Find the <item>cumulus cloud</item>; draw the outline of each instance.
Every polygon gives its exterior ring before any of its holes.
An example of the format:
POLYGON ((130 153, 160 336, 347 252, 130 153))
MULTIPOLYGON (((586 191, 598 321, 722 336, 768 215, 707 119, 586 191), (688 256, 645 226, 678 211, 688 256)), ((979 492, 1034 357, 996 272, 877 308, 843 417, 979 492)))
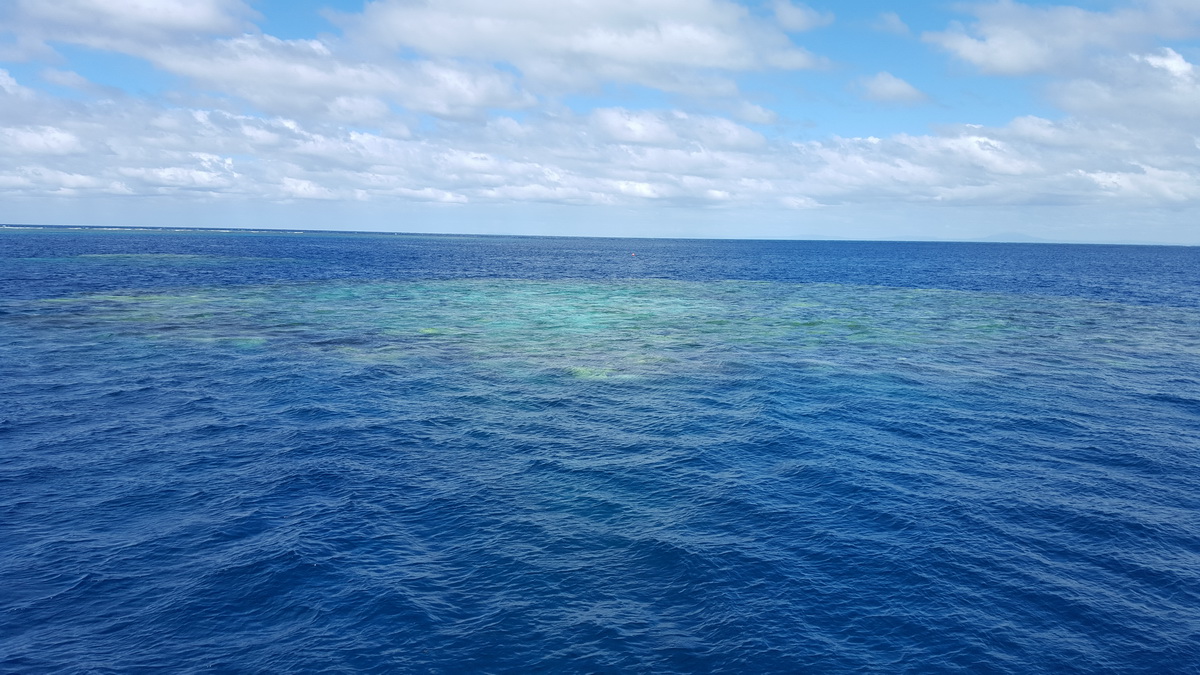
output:
MULTIPOLYGON (((378 0, 367 4, 361 14, 343 15, 337 19, 354 43, 385 50, 410 50, 429 57, 510 63, 540 88, 552 91, 584 90, 606 81, 634 83, 669 91, 692 93, 710 86, 734 91, 730 81, 713 74, 763 68, 800 69, 821 66, 822 60, 792 42, 778 26, 753 16, 745 7, 727 0, 650 0, 633 4, 587 1, 524 0, 500 3, 477 0, 449 0, 437 3, 417 3, 398 0, 378 0)), ((804 13, 804 7, 786 4, 785 14, 794 20, 804 13)))
POLYGON ((774 12, 780 25, 787 31, 796 32, 807 31, 828 25, 834 22, 834 15, 829 12, 821 12, 801 3, 793 3, 789 0, 776 0, 773 5, 774 12))
POLYGON ((673 144, 679 139, 670 126, 656 115, 648 112, 633 112, 621 109, 600 109, 591 113, 597 128, 608 140, 627 143, 647 143, 659 145, 673 144))
POLYGON ((52 68, 45 68, 40 71, 39 78, 45 82, 79 92, 112 99, 122 98, 123 94, 119 89, 110 86, 100 85, 90 81, 74 71, 52 68))
POLYGON ((597 109, 591 113, 592 124, 601 138, 610 142, 671 147, 693 144, 700 147, 714 149, 749 149, 762 147, 766 142, 763 135, 723 117, 690 115, 680 111, 664 113, 652 111, 632 111, 621 108, 597 109))
POLYGON ((27 100, 33 97, 33 91, 30 89, 19 84, 11 75, 7 70, 0 69, 0 92, 2 92, 11 99, 18 100, 23 99, 27 100))
POLYGON ((894 12, 885 12, 880 14, 876 21, 872 24, 872 28, 882 32, 905 36, 910 35, 911 32, 907 24, 894 12))
MULTIPOLYGON (((558 204, 817 209, 841 205, 954 204, 1200 205, 1200 74, 1185 49, 1137 45, 1138 39, 1189 31, 1185 22, 1168 29, 1166 19, 1192 16, 1195 3, 1152 0, 1108 13, 1001 2, 972 6, 978 22, 925 38, 989 72, 1032 72, 1091 53, 1087 63, 1048 80, 1045 91, 1062 116, 1022 116, 1000 126, 950 125, 929 133, 794 141, 774 110, 741 99, 734 76, 741 71, 811 67, 817 59, 789 39, 808 9, 795 3, 776 3, 774 20, 723 0, 661 0, 632 4, 462 1, 431 3, 372 2, 359 15, 341 16, 346 36, 292 41, 242 29, 247 7, 231 0, 163 4, 164 13, 110 32, 111 48, 139 57, 194 88, 164 100, 55 99, 0 69, 0 199, 43 196, 156 195, 178 200, 427 202, 453 204, 554 203, 558 204), (610 82, 655 87, 668 92, 703 93, 706 107, 685 96, 663 97, 651 105, 609 102, 592 110, 553 104, 555 96, 610 82), (1096 34, 1050 35, 1087 28, 1096 34), (1136 15, 1142 23, 1115 25, 1136 15)), ((138 3, 69 1, 48 9, 25 2, 12 6, 43 22, 41 34, 88 45, 87 21, 102 25, 138 3)), ((852 84, 865 98, 886 104, 914 104, 928 100, 916 87, 886 71, 852 84)), ((88 81, 70 70, 43 69, 41 79, 85 91, 88 81)))
POLYGON ((65 70, 46 68, 41 73, 42 79, 53 84, 66 87, 78 89, 86 89, 90 87, 91 83, 76 72, 65 70))
POLYGON ((747 123, 756 124, 772 124, 778 121, 779 117, 777 113, 762 106, 745 101, 740 101, 731 112, 734 118, 747 123))
POLYGON ((238 95, 267 113, 295 115, 312 114, 354 123, 381 117, 387 113, 386 99, 412 110, 450 117, 474 115, 488 108, 522 108, 533 104, 533 96, 519 89, 512 75, 492 68, 429 60, 369 62, 344 60, 321 40, 285 40, 265 35, 245 35, 199 45, 167 46, 153 50, 148 56, 162 69, 189 78, 202 86, 238 95))
POLYGON ((873 76, 862 78, 859 82, 864 97, 870 100, 883 103, 911 105, 927 101, 927 96, 909 83, 887 72, 881 72, 873 76))
POLYGON ((1151 203, 1164 201, 1178 204, 1193 203, 1200 199, 1200 186, 1194 173, 1174 170, 1166 170, 1140 164, 1122 172, 1096 171, 1080 171, 1081 174, 1093 182, 1101 189, 1114 195, 1151 203))
MULTIPOLYGON (((631 5, 590 0, 567 3, 539 0, 500 3, 466 0, 426 3, 386 0, 367 3, 360 13, 332 15, 346 33, 342 38, 282 39, 260 33, 250 21, 256 15, 243 0, 68 0, 52 3, 18 0, 5 17, 15 50, 23 41, 42 46, 67 43, 128 54, 222 96, 235 95, 265 113, 363 124, 388 116, 390 106, 449 118, 487 115, 488 110, 528 108, 541 97, 592 90, 607 83, 640 85, 673 93, 734 101, 741 99, 732 74, 750 70, 815 68, 826 62, 792 42, 780 26, 729 0, 652 0, 631 5)), ((811 27, 831 20, 831 16, 781 1, 776 7, 781 21, 794 29, 803 21, 811 27)), ((48 75, 66 86, 83 87, 65 72, 48 75)), ((25 45, 26 57, 37 50, 25 45)))
POLYGON ((83 148, 78 137, 72 133, 55 127, 39 126, 40 127, 10 128, 0 129, 0 153, 19 155, 26 154, 35 154, 62 155, 80 152, 83 148))
POLYGON ((16 17, 21 31, 39 39, 66 41, 104 49, 129 50, 150 43, 160 43, 206 35, 228 35, 250 28, 249 19, 256 15, 242 0, 56 0, 50 3, 39 0, 16 0, 16 17))
POLYGON ((1163 48, 1158 54, 1133 55, 1134 59, 1168 72, 1181 83, 1194 84, 1196 80, 1196 69, 1194 65, 1186 61, 1180 54, 1169 48, 1163 48))
MULTIPOLYGON (((443 133, 393 133, 357 131, 329 123, 191 109, 159 109, 145 102, 118 107, 98 102, 81 109, 30 100, 24 104, 41 111, 42 124, 0 124, 6 159, 0 173, 0 195, 153 194, 185 199, 229 199, 415 201, 458 203, 542 202, 597 205, 670 204, 721 208, 770 204, 789 209, 850 204, 1194 204, 1200 202, 1200 147, 1179 148, 1175 137, 1108 121, 1097 111, 1090 121, 1021 117, 1002 127, 960 125, 935 134, 797 142, 768 138, 727 118, 672 110, 600 109, 584 115, 561 113, 463 123, 443 133)), ((1194 96, 1195 68, 1173 52, 1158 51, 1126 58, 1131 67, 1156 72, 1181 86, 1179 96, 1194 96)), ((20 84, 12 83, 3 97, 20 96, 20 84)))
POLYGON ((1200 71, 1177 52, 1168 47, 1153 52, 1128 54, 1106 59, 1104 73, 1090 77, 1071 79, 1053 84, 1049 89, 1052 100, 1062 108, 1081 118, 1100 118, 1146 132, 1146 143, 1151 146, 1157 138, 1169 138, 1174 144, 1193 134, 1200 134, 1200 117, 1195 112, 1200 109, 1200 71))
POLYGON ((970 25, 955 24, 945 31, 923 33, 922 39, 941 48, 987 73, 1017 75, 1072 67, 1097 50, 1129 49, 1153 37, 1182 38, 1200 34, 1200 4, 1191 0, 1148 0, 1109 11, 1092 11, 1072 6, 1034 6, 1007 0, 969 5, 965 8, 977 19, 970 25))

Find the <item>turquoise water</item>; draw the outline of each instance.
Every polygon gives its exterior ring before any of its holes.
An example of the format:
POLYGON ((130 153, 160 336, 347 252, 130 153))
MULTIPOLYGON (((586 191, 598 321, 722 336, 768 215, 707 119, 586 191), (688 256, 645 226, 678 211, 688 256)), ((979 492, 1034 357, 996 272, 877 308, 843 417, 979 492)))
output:
POLYGON ((302 669, 435 672, 1194 672, 1200 663, 1200 326, 1194 252, 1187 249, 423 237, 99 233, 7 232, 0 320, 0 437, 6 460, 1 470, 0 663, 12 671, 152 669, 273 672, 302 669))

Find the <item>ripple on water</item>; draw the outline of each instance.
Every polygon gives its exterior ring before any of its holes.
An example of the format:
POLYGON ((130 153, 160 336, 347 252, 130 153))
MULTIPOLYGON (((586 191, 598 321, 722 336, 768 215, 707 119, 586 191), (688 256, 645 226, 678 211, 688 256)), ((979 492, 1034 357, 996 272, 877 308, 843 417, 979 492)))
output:
POLYGON ((1195 470, 1200 438, 1200 334, 1193 310, 1073 299, 845 285, 743 282, 455 280, 248 285, 30 300, 3 315, 6 462, 0 468, 5 613, 0 621, 4 668, 18 671, 147 669, 449 671, 778 671, 1184 672, 1200 663, 1200 483, 1195 470))

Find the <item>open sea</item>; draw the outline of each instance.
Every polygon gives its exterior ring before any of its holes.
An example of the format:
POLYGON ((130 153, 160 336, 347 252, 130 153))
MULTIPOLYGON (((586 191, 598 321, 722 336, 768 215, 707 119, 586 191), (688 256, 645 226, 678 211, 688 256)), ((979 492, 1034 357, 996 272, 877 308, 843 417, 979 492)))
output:
POLYGON ((1200 248, 1078 245, 679 240, 0 228, 0 672, 454 673, 1200 673, 1200 248))

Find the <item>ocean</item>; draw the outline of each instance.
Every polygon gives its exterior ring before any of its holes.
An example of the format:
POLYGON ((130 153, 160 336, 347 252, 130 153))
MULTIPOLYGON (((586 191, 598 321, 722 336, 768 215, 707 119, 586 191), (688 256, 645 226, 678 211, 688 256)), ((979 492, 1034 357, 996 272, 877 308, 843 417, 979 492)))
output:
POLYGON ((3 672, 754 673, 1200 673, 1200 248, 1082 245, 616 239, 311 233, 0 228, 0 668, 3 672))

